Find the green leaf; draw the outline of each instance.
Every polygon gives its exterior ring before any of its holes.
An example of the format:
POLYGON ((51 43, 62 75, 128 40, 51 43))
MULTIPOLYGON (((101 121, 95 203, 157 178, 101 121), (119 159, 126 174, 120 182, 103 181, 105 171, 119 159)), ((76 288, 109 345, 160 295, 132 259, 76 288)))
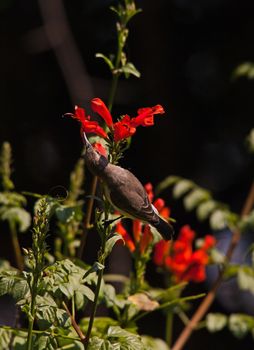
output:
POLYGON ((12 335, 12 333, 6 330, 0 328, 0 349, 5 350, 9 349, 11 347, 9 347, 12 335))
POLYGON ((237 279, 240 289, 249 291, 250 292, 253 294, 254 294, 254 269, 248 266, 243 266, 238 269, 237 279))
MULTIPOLYGON (((121 345, 122 346, 118 349, 129 350, 145 350, 144 343, 143 345, 141 337, 132 333, 131 333, 124 329, 118 326, 111 326, 108 328, 107 337, 109 338, 113 338, 113 340, 116 338, 120 343, 121 345)), ((111 344, 115 342, 111 340, 111 344)))
POLYGON ((75 206, 66 206, 60 205, 62 206, 57 207, 55 211, 56 216, 58 220, 62 223, 68 223, 72 220, 73 220, 76 214, 77 208, 79 211, 79 207, 75 206))
POLYGON ((12 207, 10 208, 6 208, 1 214, 1 219, 4 220, 11 222, 15 222, 18 224, 19 228, 20 231, 23 232, 27 230, 31 223, 31 217, 30 215, 25 209, 17 207, 12 207))
POLYGON ((141 74, 140 73, 136 68, 131 62, 129 62, 123 66, 119 69, 119 71, 124 73, 126 78, 130 77, 129 76, 129 75, 133 75, 138 78, 140 78, 141 74))
POLYGON ((183 179, 179 181, 178 181, 174 187, 173 190, 173 194, 174 198, 178 199, 195 186, 195 185, 192 181, 184 179, 183 179))
POLYGON ((209 192, 200 188, 195 188, 185 196, 184 201, 183 199, 184 206, 187 211, 191 211, 192 210, 205 200, 207 200, 211 197, 210 196, 209 192))
POLYGON ((207 219, 210 215, 212 212, 217 206, 216 202, 213 200, 207 200, 207 201, 200 203, 197 208, 196 215, 197 213, 197 218, 201 221, 203 221, 207 219))
POLYGON ((115 234, 110 238, 106 241, 104 257, 106 257, 104 258, 108 257, 117 241, 122 240, 124 243, 123 237, 119 234, 115 233, 117 234, 115 234))
POLYGON ((114 70, 114 65, 112 61, 108 57, 101 53, 96 53, 95 57, 98 58, 102 58, 106 64, 107 64, 111 71, 114 70))
POLYGON ((209 313, 206 317, 206 326, 207 328, 211 333, 219 331, 223 329, 227 324, 227 316, 223 314, 219 313, 209 313))
POLYGON ((0 192, 0 205, 5 205, 11 207, 11 206, 16 207, 20 207, 25 206, 27 202, 25 197, 22 195, 16 192, 0 192))
POLYGON ((212 262, 212 263, 222 265, 220 264, 224 264, 226 262, 226 258, 224 254, 222 252, 215 248, 213 248, 210 253, 211 258, 212 262))
POLYGON ((246 216, 241 219, 239 223, 239 227, 241 231, 242 232, 249 231, 247 230, 252 230, 254 227, 254 210, 252 210, 249 215, 246 216))
POLYGON ((234 70, 233 74, 233 78, 236 78, 244 76, 250 79, 253 79, 254 77, 254 64, 251 62, 245 62, 241 64, 234 70))
POLYGON ((146 336, 142 335, 142 341, 145 346, 145 349, 148 350, 170 350, 170 349, 166 343, 166 342, 161 339, 157 338, 153 338, 149 336, 146 336))
POLYGON ((254 318, 245 314, 231 314, 229 317, 229 328, 232 333, 238 338, 243 338, 247 333, 253 329, 254 325, 254 318))
POLYGON ((225 211, 218 209, 211 214, 209 221, 210 221, 210 225, 213 230, 221 230, 225 229, 228 225, 228 221, 227 219, 228 215, 225 211))
POLYGON ((28 284, 25 278, 16 270, 11 270, 7 271, 4 271, 0 276, 0 296, 7 294, 12 295, 14 299, 18 301, 21 299, 25 298, 30 292, 28 284))
POLYGON ((157 195, 161 192, 168 188, 169 187, 173 185, 180 180, 180 177, 176 176, 170 176, 166 177, 163 181, 158 184, 155 190, 156 195, 157 195))

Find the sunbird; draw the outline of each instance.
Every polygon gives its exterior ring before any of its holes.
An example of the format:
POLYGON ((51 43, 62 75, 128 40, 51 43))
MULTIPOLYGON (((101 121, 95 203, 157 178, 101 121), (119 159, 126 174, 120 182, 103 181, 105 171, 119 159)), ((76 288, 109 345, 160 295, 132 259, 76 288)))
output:
POLYGON ((108 200, 115 209, 125 216, 133 219, 137 219, 152 226, 157 229, 157 230, 166 241, 172 239, 174 231, 172 226, 164 219, 160 216, 156 208, 152 205, 144 188, 140 181, 130 171, 119 166, 110 163, 107 158, 96 151, 88 140, 84 131, 82 131, 82 135, 84 144, 84 152, 83 154, 87 165, 91 173, 99 177, 102 181, 105 187, 105 195, 108 200))

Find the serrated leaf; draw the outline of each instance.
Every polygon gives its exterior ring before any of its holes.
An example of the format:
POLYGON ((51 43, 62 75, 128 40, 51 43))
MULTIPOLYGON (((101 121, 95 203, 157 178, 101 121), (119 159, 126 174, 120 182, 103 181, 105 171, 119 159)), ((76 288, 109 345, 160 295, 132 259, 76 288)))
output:
POLYGON ((215 209, 217 205, 215 201, 213 200, 208 200, 204 202, 199 204, 196 211, 197 217, 200 221, 204 221, 205 220, 209 217, 213 210, 215 210, 215 209))
POLYGON ((195 186, 193 182, 189 180, 183 179, 176 183, 176 184, 173 189, 173 194, 174 198, 178 199, 195 186))
POLYGON ((101 53, 96 53, 95 57, 98 58, 102 58, 106 64, 107 64, 111 71, 114 69, 114 65, 112 61, 108 57, 101 53))
POLYGON ((206 191, 200 188, 196 188, 194 189, 186 195, 183 201, 184 206, 187 211, 190 211, 194 209, 199 204, 203 201, 209 199, 210 196, 208 191, 206 191))
POLYGON ((124 243, 123 237, 119 234, 115 233, 117 234, 115 234, 110 238, 106 241, 105 249, 105 253, 104 254, 105 258, 108 257, 111 252, 113 248, 117 241, 122 240, 124 243))
POLYGON ((211 333, 219 331, 223 329, 227 324, 227 316, 223 314, 219 313, 209 313, 206 317, 206 326, 207 328, 211 333))
POLYGON ((118 338, 121 344, 121 348, 128 350, 145 350, 144 344, 143 344, 140 336, 134 334, 127 331, 128 330, 123 329, 119 326, 111 326, 108 328, 107 337, 110 338, 118 338))

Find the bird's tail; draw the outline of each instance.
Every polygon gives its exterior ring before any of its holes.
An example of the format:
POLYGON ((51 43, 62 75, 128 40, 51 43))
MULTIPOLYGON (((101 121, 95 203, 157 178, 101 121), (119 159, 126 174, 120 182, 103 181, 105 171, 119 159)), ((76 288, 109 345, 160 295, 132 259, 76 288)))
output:
POLYGON ((159 221, 157 222, 152 224, 157 230, 160 233, 164 240, 171 240, 174 234, 174 230, 172 226, 166 221, 159 216, 158 215, 159 221))

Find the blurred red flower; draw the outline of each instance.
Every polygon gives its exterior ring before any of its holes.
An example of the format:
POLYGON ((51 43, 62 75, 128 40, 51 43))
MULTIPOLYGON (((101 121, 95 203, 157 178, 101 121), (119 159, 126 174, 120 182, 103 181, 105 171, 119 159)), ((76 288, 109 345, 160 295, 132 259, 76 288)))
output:
POLYGON ((155 264, 165 268, 171 272, 177 282, 184 281, 202 282, 206 278, 205 267, 208 263, 209 257, 208 252, 216 243, 215 239, 210 235, 205 236, 203 244, 201 247, 193 252, 192 244, 195 237, 195 233, 187 224, 181 228, 177 241, 169 242, 162 240, 156 244, 153 259, 155 264))

